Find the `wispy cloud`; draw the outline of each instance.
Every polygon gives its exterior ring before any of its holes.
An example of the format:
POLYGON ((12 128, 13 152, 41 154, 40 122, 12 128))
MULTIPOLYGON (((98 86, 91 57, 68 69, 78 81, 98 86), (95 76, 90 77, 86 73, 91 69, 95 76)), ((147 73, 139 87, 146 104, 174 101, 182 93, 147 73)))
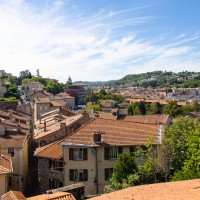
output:
POLYGON ((22 70, 29 69, 34 73, 37 68, 39 68, 43 76, 53 77, 65 82, 69 75, 75 80, 105 80, 121 78, 124 75, 132 73, 138 73, 146 71, 159 70, 167 70, 180 71, 188 69, 197 71, 200 58, 198 52, 200 51, 199 46, 195 44, 199 41, 199 33, 189 36, 185 33, 180 33, 173 37, 171 33, 165 33, 159 37, 151 37, 151 40, 140 38, 138 25, 147 24, 153 20, 157 19, 153 16, 142 16, 136 13, 129 15, 134 11, 148 8, 148 6, 135 8, 126 9, 118 11, 102 9, 90 14, 84 12, 77 7, 73 10, 73 6, 70 1, 62 0, 52 1, 52 4, 44 4, 40 7, 27 1, 21 0, 0 0, 0 66, 9 72, 17 74, 22 70), (126 31, 121 30, 128 28, 132 30, 126 31))

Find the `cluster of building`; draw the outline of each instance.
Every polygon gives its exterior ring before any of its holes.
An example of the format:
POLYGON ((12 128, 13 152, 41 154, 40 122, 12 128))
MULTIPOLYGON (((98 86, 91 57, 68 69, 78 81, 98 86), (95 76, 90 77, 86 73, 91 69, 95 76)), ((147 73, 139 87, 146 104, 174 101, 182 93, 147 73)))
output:
MULTIPOLYGON (((42 85, 36 82, 30 82, 25 85, 25 92, 27 100, 29 104, 22 102, 17 105, 13 105, 13 109, 8 109, 0 106, 0 186, 0 196, 4 199, 27 199, 31 200, 38 199, 79 199, 83 196, 102 194, 112 174, 119 155, 122 153, 133 153, 137 150, 139 146, 143 146, 147 143, 149 136, 153 137, 153 145, 155 149, 162 144, 163 140, 164 129, 172 123, 171 117, 166 114, 139 116, 128 116, 127 109, 111 108, 106 107, 107 103, 114 105, 116 101, 101 102, 105 105, 105 109, 97 113, 92 112, 88 113, 83 110, 78 114, 71 110, 75 105, 75 97, 71 96, 65 92, 54 96, 44 90, 42 85), (24 198, 23 192, 27 192, 27 188, 31 188, 35 190, 35 194, 43 194, 35 197, 24 198), (36 162, 38 166, 32 172, 30 170, 36 162), (37 184, 32 182, 33 174, 37 180, 37 184), (35 162, 31 163, 32 158, 35 162)), ((137 164, 142 162, 140 155, 136 159, 137 164)), ((81 93, 78 100, 82 98, 81 93)), ((190 113, 194 115, 199 113, 190 113)))

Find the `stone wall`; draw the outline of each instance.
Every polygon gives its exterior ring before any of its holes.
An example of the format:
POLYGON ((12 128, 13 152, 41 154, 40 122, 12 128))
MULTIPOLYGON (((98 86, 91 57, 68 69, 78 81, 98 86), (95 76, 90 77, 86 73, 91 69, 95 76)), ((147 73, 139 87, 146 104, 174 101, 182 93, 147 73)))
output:
POLYGON ((58 179, 59 181, 64 183, 64 172, 59 171, 57 170, 49 169, 49 159, 39 158, 38 161, 38 173, 39 185, 39 189, 41 193, 46 193, 46 191, 52 189, 50 188, 49 187, 49 179, 58 179))

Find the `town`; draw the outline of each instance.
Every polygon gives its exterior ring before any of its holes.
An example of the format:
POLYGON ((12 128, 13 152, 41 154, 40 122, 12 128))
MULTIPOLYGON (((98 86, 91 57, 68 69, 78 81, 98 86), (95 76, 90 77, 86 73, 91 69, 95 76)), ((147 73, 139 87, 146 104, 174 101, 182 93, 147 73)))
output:
POLYGON ((114 199, 116 195, 123 199, 128 195, 144 195, 148 196, 148 191, 152 190, 158 196, 162 193, 166 199, 170 196, 177 196, 180 192, 191 199, 198 199, 200 183, 199 145, 200 129, 200 73, 184 72, 177 74, 170 72, 151 72, 149 78, 125 81, 126 77, 114 82, 93 86, 82 83, 73 83, 71 77, 67 78, 66 83, 61 83, 55 79, 41 77, 39 68, 34 76, 29 70, 21 71, 18 77, 0 69, 0 186, 0 193, 1 199, 26 199, 30 200, 43 199, 102 199, 114 199), (155 81, 160 79, 165 74, 166 85, 162 87, 156 85, 155 81), (188 189, 181 191, 183 187, 188 189), (195 84, 195 88, 190 84, 195 84))

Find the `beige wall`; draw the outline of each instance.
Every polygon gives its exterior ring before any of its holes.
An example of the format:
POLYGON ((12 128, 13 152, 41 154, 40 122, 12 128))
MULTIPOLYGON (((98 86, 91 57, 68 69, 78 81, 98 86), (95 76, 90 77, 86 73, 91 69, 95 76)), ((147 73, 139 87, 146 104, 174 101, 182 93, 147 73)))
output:
MULTIPOLYGON (((12 176, 12 186, 8 189, 11 190, 18 190, 24 192, 27 183, 28 165, 28 144, 27 139, 24 145, 24 148, 16 149, 15 147, 14 152, 14 157, 11 157, 13 169, 13 173, 10 174, 15 174, 13 175, 12 176)), ((1 149, 1 153, 4 154, 8 154, 8 149, 1 149)))
MULTIPOLYGON (((86 183, 84 180, 83 184, 85 185, 85 195, 94 194, 96 194, 97 188, 95 182, 94 184, 96 173, 96 157, 94 152, 94 148, 88 148, 88 160, 84 160, 80 161, 69 160, 69 149, 68 145, 63 147, 63 152, 65 164, 64 173, 64 183, 65 185, 69 185, 75 183, 77 182, 75 182, 69 181, 69 169, 88 169, 88 180, 86 183)), ((98 172, 98 193, 103 193, 105 185, 107 185, 109 181, 105 181, 105 168, 114 168, 115 164, 117 163, 117 159, 111 160, 105 160, 104 157, 104 148, 97 148, 97 160, 98 166, 97 164, 98 172)), ((123 149, 123 153, 128 153, 129 151, 129 147, 124 147, 123 149)))
POLYGON ((7 174, 1 174, 0 177, 0 197, 7 192, 7 174))

